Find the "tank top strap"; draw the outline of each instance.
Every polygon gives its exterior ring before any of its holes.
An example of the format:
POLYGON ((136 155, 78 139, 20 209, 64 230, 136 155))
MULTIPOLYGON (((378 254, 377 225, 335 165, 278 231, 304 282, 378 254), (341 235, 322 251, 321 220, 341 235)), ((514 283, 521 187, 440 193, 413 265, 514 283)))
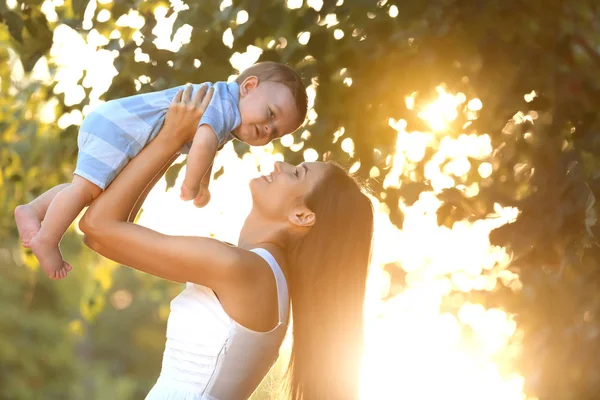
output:
POLYGON ((272 270, 276 280, 276 285, 278 297, 279 324, 287 321, 289 310, 289 296, 287 282, 284 274, 276 260, 270 252, 262 248, 256 248, 251 250, 253 252, 258 255, 266 261, 272 270))

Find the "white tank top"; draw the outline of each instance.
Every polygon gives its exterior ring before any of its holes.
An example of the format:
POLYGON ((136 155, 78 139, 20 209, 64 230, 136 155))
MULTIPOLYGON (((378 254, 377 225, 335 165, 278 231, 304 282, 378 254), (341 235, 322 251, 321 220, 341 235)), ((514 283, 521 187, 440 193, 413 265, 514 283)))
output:
POLYGON ((167 338, 160 377, 146 399, 193 400, 239 400, 249 398, 275 362, 288 325, 289 309, 288 289, 284 275, 274 257, 264 249, 257 248, 252 251, 263 258, 270 266, 276 279, 278 299, 279 321, 276 327, 267 332, 259 332, 248 329, 231 319, 227 314, 213 291, 206 287, 190 283, 186 283, 186 289, 171 302, 171 311, 167 326, 167 338))

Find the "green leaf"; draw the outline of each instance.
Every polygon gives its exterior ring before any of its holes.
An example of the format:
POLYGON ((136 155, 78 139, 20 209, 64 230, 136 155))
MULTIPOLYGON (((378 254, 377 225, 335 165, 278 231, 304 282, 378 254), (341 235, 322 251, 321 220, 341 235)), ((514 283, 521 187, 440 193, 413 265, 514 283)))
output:
POLYGON ((24 25, 22 18, 14 12, 9 11, 7 12, 0 13, 0 22, 5 23, 8 27, 10 35, 19 43, 23 43, 23 37, 22 33, 24 25))
POLYGON ((89 2, 91 0, 71 0, 73 13, 74 13, 75 18, 82 18, 89 2))
POLYGON ((166 187, 167 190, 173 187, 175 183, 177 177, 182 167, 186 165, 186 160, 185 160, 180 163, 173 164, 166 172, 165 175, 165 179, 167 184, 166 187))

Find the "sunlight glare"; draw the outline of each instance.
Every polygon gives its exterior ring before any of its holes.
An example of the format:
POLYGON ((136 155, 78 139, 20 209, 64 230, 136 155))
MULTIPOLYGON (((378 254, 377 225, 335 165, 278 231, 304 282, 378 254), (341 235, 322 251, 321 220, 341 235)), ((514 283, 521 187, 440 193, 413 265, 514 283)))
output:
POLYGON ((319 156, 318 152, 315 149, 309 148, 305 150, 303 154, 304 160, 306 162, 312 162, 317 161, 319 156))
POLYGON ((248 68, 258 61, 263 51, 261 48, 252 45, 248 45, 245 53, 234 52, 230 58, 230 63, 232 67, 241 72, 248 68))
POLYGON ((289 9, 297 9, 301 8, 303 4, 303 0, 286 0, 286 4, 289 9))
POLYGON ((193 28, 190 24, 185 24, 178 28, 173 36, 173 40, 170 40, 174 24, 178 16, 178 12, 174 12, 168 17, 166 17, 168 10, 165 6, 159 6, 154 9, 154 13, 156 21, 156 25, 151 32, 157 37, 153 42, 157 49, 162 49, 174 52, 178 52, 184 44, 190 43, 193 28))
POLYGON ((294 142, 294 138, 292 134, 287 134, 283 136, 282 136, 280 140, 280 143, 285 147, 290 147, 294 142))
POLYGON ((109 10, 105 9, 103 9, 99 11, 96 17, 97 21, 101 23, 106 22, 111 18, 111 14, 109 10))
POLYGON ((81 27, 85 30, 90 30, 93 26, 93 18, 95 14, 95 12, 97 8, 97 4, 96 0, 90 0, 87 4, 85 9, 83 18, 82 25, 81 27))
POLYGON ((236 19, 236 23, 237 25, 241 25, 249 21, 249 16, 248 12, 244 10, 240 10, 237 14, 236 19))
POLYGON ((350 138, 346 138, 342 141, 341 146, 342 150, 348 154, 352 157, 354 154, 355 147, 354 145, 354 141, 350 138))
POLYGON ((480 99, 476 98, 474 98, 469 101, 467 106, 469 110, 474 111, 478 111, 482 109, 482 103, 480 99))
POLYGON ((309 33, 311 32, 302 32, 298 34, 298 40, 300 44, 305 45, 309 42, 311 34, 309 33))
POLYGON ((145 18, 136 10, 129 10, 129 12, 120 16, 118 20, 116 21, 116 25, 120 27, 129 27, 133 29, 141 29, 145 24, 145 18))
POLYGON ((307 0, 307 6, 313 8, 315 11, 319 12, 321 9, 323 5, 323 0, 307 0))
POLYGON ((492 175, 493 169, 492 165, 488 162, 483 162, 485 163, 480 164, 478 168, 478 172, 481 177, 485 179, 486 178, 487 178, 492 175))
POLYGON ((223 0, 220 4, 220 8, 219 6, 220 11, 224 11, 227 8, 233 5, 232 0, 223 0))
POLYGON ((530 102, 533 101, 534 98, 537 97, 537 93, 533 90, 529 93, 524 95, 524 99, 526 102, 530 102))
POLYGON ((227 47, 232 48, 233 46, 234 38, 233 33, 231 28, 229 28, 223 33, 222 40, 223 42, 227 47))
MULTIPOLYGON (((419 400, 450 398, 470 399, 524 400, 524 379, 510 367, 520 343, 515 335, 518 329, 511 315, 500 309, 487 309, 481 305, 458 300, 457 315, 441 310, 442 302, 458 293, 474 290, 493 290, 500 282, 515 291, 521 288, 518 275, 506 269, 511 260, 504 249, 489 244, 490 231, 515 219, 519 210, 495 205, 493 214, 480 221, 458 221, 450 228, 438 225, 436 212, 441 203, 436 196, 442 189, 457 186, 451 176, 464 176, 471 168, 469 157, 485 160, 492 152, 489 134, 462 134, 455 138, 449 136, 441 138, 437 133, 458 116, 457 106, 467 100, 462 96, 453 96, 438 88, 438 99, 423 108, 417 107, 414 95, 406 97, 407 108, 424 110, 418 113, 431 127, 433 132, 408 132, 406 121, 390 118, 389 125, 398 132, 395 154, 391 157, 391 166, 384 180, 384 187, 400 187, 401 176, 409 173, 428 147, 436 151, 425 166, 425 176, 433 188, 433 192, 422 192, 412 207, 399 203, 404 219, 401 231, 392 225, 385 213, 376 213, 373 261, 365 302, 366 334, 366 355, 362 366, 361 399, 388 398, 419 400), (386 265, 394 265, 405 273, 403 290, 385 301, 381 299, 390 289, 389 275, 380 268, 386 265), (462 328, 468 325, 473 333, 471 338, 462 328)), ((484 161, 477 170, 483 176, 492 174, 492 165, 484 161)), ((462 190, 479 191, 475 184, 462 190)))
POLYGON ((419 117, 426 121, 434 131, 441 131, 446 129, 449 123, 455 120, 458 115, 457 107, 461 102, 459 97, 449 94, 439 85, 436 89, 439 97, 433 102, 427 106, 419 113, 419 117))

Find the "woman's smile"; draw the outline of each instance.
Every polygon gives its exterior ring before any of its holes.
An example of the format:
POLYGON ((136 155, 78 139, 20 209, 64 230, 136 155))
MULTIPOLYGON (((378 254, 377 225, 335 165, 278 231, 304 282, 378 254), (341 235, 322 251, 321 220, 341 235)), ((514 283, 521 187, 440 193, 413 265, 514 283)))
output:
POLYGON ((272 183, 273 179, 272 174, 267 175, 263 176, 268 183, 272 183))

